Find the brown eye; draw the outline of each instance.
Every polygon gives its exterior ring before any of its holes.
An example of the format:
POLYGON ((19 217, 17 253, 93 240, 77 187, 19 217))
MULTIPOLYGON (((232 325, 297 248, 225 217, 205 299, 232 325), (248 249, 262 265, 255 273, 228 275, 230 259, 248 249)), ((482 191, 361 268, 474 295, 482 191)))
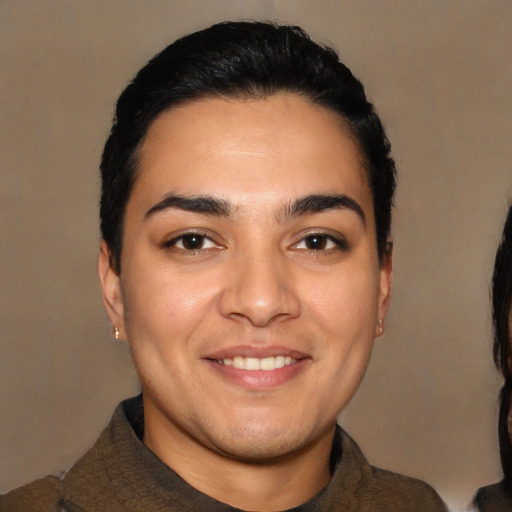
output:
POLYGON ((294 247, 296 249, 314 252, 329 251, 338 249, 344 251, 348 250, 348 245, 345 239, 341 237, 340 238, 324 233, 311 233, 303 237, 294 247))
POLYGON ((192 251, 202 249, 206 238, 204 235, 196 234, 191 234, 187 235, 183 235, 181 238, 181 243, 184 249, 192 251))
POLYGON ((174 248, 186 251, 194 252, 207 249, 218 248, 220 247, 209 237, 203 234, 191 232, 183 234, 175 238, 164 244, 164 247, 169 248, 174 248))
POLYGON ((307 249, 312 250, 325 250, 327 246, 328 238, 326 235, 318 235, 314 234, 316 235, 311 235, 305 238, 305 245, 307 249))

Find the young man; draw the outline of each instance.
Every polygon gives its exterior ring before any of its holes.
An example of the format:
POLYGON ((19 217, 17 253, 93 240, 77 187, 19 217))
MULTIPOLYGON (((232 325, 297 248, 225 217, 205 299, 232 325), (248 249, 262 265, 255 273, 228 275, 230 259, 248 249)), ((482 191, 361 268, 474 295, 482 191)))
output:
POLYGON ((102 158, 101 247, 98 267, 105 306, 116 338, 128 340, 141 382, 142 395, 122 403, 96 444, 60 481, 50 476, 4 496, 1 510, 165 511, 292 510, 301 511, 445 511, 438 495, 424 483, 370 466, 354 442, 335 422, 338 415, 352 397, 365 372, 375 337, 383 333, 391 286, 391 246, 389 238, 395 171, 389 145, 379 120, 362 87, 332 50, 314 44, 300 28, 260 23, 223 23, 176 41, 148 63, 118 99, 115 121, 102 158))

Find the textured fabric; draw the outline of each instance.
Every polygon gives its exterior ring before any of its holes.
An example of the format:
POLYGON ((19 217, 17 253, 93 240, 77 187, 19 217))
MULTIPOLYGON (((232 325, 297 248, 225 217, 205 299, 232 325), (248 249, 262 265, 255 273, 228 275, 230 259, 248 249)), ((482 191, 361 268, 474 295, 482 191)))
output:
MULTIPOLYGON (((143 430, 143 413, 141 397, 136 397, 125 401, 118 406, 109 425, 103 432, 93 447, 83 456, 61 480, 51 477, 27 485, 0 497, 0 511, 5 512, 121 512, 226 512, 240 510, 217 501, 193 488, 154 455, 141 441, 143 430)), ((289 511, 300 512, 342 511, 347 512, 430 512, 447 511, 441 500, 432 488, 420 481, 370 466, 355 443, 342 429, 338 427, 333 445, 331 460, 333 475, 330 482, 321 492, 306 503, 289 511)))
POLYGON ((511 490, 508 491, 502 483, 499 483, 483 487, 477 492, 474 502, 475 509, 481 512, 508 512, 512 511, 512 494, 511 490))

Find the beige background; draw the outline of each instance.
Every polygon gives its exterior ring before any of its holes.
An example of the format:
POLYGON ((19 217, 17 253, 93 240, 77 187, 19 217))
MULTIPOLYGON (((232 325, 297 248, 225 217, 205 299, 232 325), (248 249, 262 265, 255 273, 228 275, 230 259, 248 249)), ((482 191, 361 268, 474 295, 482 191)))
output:
POLYGON ((303 25, 315 38, 336 45, 344 61, 365 84, 382 117, 393 146, 401 177, 395 219, 395 283, 393 304, 386 335, 378 341, 366 380, 341 420, 374 464, 428 480, 457 511, 464 507, 477 487, 499 478, 496 437, 496 398, 499 382, 492 365, 488 285, 494 252, 512 188, 512 103, 512 3, 505 0, 356 1, 280 0, 271 1, 129 0, 38 1, 0 0, 1 113, 0 262, 0 492, 32 479, 67 468, 93 442, 119 400, 138 389, 126 346, 112 342, 95 275, 98 234, 97 212, 99 156, 109 128, 113 103, 128 80, 154 53, 180 35, 224 19, 256 18, 275 19, 303 25))

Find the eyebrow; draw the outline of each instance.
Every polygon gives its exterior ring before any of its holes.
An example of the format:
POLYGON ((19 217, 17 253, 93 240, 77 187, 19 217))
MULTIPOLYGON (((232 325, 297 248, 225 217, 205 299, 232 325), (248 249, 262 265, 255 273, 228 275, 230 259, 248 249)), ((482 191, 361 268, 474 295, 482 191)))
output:
MULTIPOLYGON (((330 194, 326 195, 316 194, 302 197, 290 202, 289 204, 284 205, 278 215, 279 221, 284 221, 309 214, 319 213, 330 210, 350 210, 356 213, 365 225, 366 219, 363 209, 356 200, 344 194, 330 194)), ((233 211, 233 206, 225 200, 206 195, 189 197, 173 194, 169 194, 164 199, 153 206, 147 211, 144 218, 146 219, 160 212, 170 209, 178 209, 206 215, 226 217, 229 217, 233 211)))
POLYGON ((350 210, 356 213, 361 219, 364 225, 366 225, 366 218, 363 209, 356 200, 344 194, 332 194, 328 195, 309 195, 298 199, 285 206, 282 211, 280 216, 285 220, 297 217, 304 215, 318 213, 330 210, 350 210))
POLYGON ((146 213, 144 218, 147 219, 159 212, 169 209, 178 209, 207 215, 227 217, 231 214, 232 208, 230 204, 224 200, 209 196, 197 196, 189 197, 173 194, 169 194, 161 201, 150 208, 146 213))

